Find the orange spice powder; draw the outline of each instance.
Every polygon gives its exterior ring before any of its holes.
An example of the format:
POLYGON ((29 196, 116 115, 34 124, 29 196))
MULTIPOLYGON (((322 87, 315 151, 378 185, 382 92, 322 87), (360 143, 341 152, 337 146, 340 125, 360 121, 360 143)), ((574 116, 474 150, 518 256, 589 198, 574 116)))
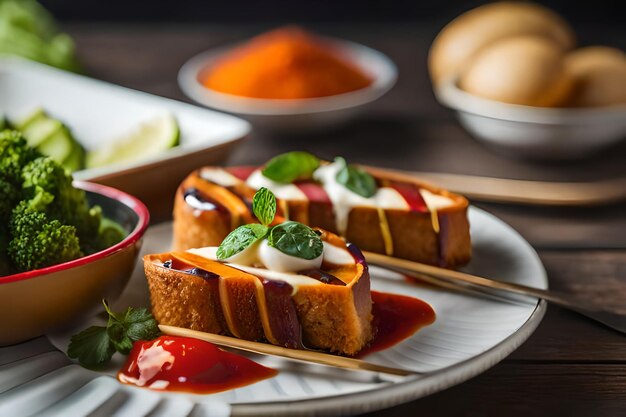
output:
POLYGON ((360 69, 342 56, 340 51, 326 41, 295 27, 285 27, 257 36, 249 42, 227 54, 212 67, 205 72, 202 82, 206 87, 224 93, 247 97, 279 99, 295 99, 321 97, 344 93, 363 88, 371 84, 372 80, 360 69))

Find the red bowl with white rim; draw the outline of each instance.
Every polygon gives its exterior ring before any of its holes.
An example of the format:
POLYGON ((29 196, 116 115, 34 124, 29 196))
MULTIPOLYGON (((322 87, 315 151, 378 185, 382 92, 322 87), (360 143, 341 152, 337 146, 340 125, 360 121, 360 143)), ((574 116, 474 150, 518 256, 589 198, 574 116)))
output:
POLYGON ((112 301, 121 294, 131 275, 140 251, 143 236, 149 224, 149 213, 145 205, 135 197, 110 187, 88 182, 74 182, 75 187, 85 190, 90 204, 100 206, 104 216, 119 223, 129 233, 122 241, 101 251, 67 262, 31 271, 0 277, 0 317, 4 318, 0 335, 0 346, 18 343, 41 335, 50 330, 62 327, 80 319, 100 308, 102 297, 112 301))

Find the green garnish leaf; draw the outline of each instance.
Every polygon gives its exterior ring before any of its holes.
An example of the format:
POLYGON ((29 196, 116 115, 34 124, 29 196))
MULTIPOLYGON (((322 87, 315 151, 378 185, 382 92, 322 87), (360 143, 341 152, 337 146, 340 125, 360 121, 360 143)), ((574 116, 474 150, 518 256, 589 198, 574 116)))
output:
POLYGON ((77 358, 82 366, 89 368, 96 368, 108 362, 116 351, 127 355, 132 348, 134 342, 141 340, 152 340, 160 335, 158 324, 150 312, 145 308, 136 309, 129 307, 125 313, 115 313, 111 311, 107 302, 103 299, 103 304, 109 317, 107 326, 93 326, 71 337, 68 353, 69 358, 77 358))
POLYGON ((135 340, 151 340, 160 336, 160 332, 157 322, 148 309, 144 308, 134 309, 129 307, 125 316, 125 321, 127 324, 127 334, 130 339, 135 340))
POLYGON ((371 197, 376 193, 377 187, 375 179, 368 173, 363 170, 352 165, 348 165, 343 158, 338 157, 335 161, 343 162, 344 167, 338 172, 336 178, 337 182, 343 185, 351 191, 363 197, 367 198, 371 197))
POLYGON ((108 304, 104 302, 105 308, 109 316, 107 332, 116 350, 121 353, 128 354, 132 348, 134 342, 140 340, 152 340, 160 335, 157 322, 149 311, 145 308, 135 309, 129 306, 124 314, 117 314, 110 311, 108 304))
POLYGON ((262 172, 264 176, 274 181, 282 183, 291 183, 296 180, 301 179, 307 179, 311 178, 313 172, 319 167, 320 163, 319 159, 313 155, 307 152, 297 151, 293 151, 279 155, 271 159, 266 165, 262 172))
POLYGON ((267 226, 260 224, 248 224, 239 227, 231 232, 222 242, 218 248, 216 253, 218 260, 223 260, 235 255, 247 248, 257 241, 265 237, 269 230, 267 226))
POLYGON ((116 350, 108 335, 107 328, 102 326, 92 326, 71 337, 67 353, 70 358, 77 358, 80 364, 87 368, 95 368, 109 361, 112 357, 116 350))
POLYGON ((275 196, 271 191, 264 187, 262 187, 254 194, 252 205, 254 214, 263 225, 267 226, 273 221, 276 214, 276 207, 277 205, 275 196))
POLYGON ((311 228, 301 223, 290 221, 274 226, 271 230, 268 237, 268 244, 286 254, 308 260, 317 258, 323 253, 323 244, 318 234, 311 228))

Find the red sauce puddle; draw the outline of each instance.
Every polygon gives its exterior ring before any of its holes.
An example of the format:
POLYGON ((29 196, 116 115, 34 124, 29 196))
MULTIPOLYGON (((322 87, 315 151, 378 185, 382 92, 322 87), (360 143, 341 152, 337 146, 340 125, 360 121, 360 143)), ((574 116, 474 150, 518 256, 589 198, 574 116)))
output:
MULTIPOLYGON (((122 383, 164 391, 177 391, 204 394, 214 393, 245 386, 276 375, 277 371, 258 364, 243 356, 222 350, 212 343, 192 338, 173 336, 161 336, 155 340, 135 342, 126 362, 118 374, 118 378, 122 383)), ((389 348, 414 334, 417 330, 434 322, 435 314, 430 305, 421 300, 406 296, 372 291, 374 325, 377 329, 376 338, 356 356, 360 357, 389 348)))
POLYGON ((429 304, 417 298, 394 294, 371 291, 373 303, 373 324, 377 329, 377 333, 373 341, 369 345, 356 355, 356 357, 362 357, 372 353, 386 349, 396 344, 409 337, 422 327, 432 324, 435 320, 435 312, 429 304))
POLYGON ((181 391, 202 394, 215 393, 251 384, 276 375, 277 371, 258 364, 242 356, 221 350, 216 346, 208 342, 197 339, 173 336, 161 336, 155 340, 135 343, 124 366, 118 373, 118 379, 124 383, 163 391, 181 391))

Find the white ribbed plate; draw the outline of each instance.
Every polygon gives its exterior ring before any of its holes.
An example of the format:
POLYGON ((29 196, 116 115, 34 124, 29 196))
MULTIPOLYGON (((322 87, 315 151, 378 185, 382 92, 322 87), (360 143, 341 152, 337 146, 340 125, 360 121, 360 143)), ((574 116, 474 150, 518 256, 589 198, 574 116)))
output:
MULTIPOLYGON (((371 373, 343 371, 325 367, 284 361, 278 358, 251 356, 254 360, 280 370, 276 377, 246 387, 212 395, 170 394, 125 386, 112 379, 123 358, 119 357, 106 372, 97 373, 83 369, 72 363, 43 339, 0 350, 0 415, 28 415, 41 413, 45 415, 100 416, 181 415, 224 415, 231 411, 233 415, 340 415, 361 413, 387 407, 421 397, 465 381, 496 364, 526 340, 540 322, 546 307, 544 302, 504 302, 496 299, 422 286, 407 286, 398 275, 378 268, 371 268, 373 289, 416 296, 430 303, 437 314, 436 322, 398 345, 367 357, 369 361, 428 372, 425 376, 401 378, 381 378, 371 373)), ((477 274, 543 288, 548 287, 545 271, 533 248, 507 225, 486 212, 471 208, 470 218, 474 255, 472 262, 464 270, 477 274)), ((114 304, 117 309, 148 304, 147 289, 142 268, 138 267, 121 299, 114 304)), ((150 229, 146 235, 143 251, 149 253, 168 251, 171 239, 171 224, 163 224, 150 229)), ((66 333, 48 336, 54 345, 65 351, 71 333, 77 330, 71 330, 66 333)), ((77 328, 85 328, 89 323, 84 321, 77 328)))

